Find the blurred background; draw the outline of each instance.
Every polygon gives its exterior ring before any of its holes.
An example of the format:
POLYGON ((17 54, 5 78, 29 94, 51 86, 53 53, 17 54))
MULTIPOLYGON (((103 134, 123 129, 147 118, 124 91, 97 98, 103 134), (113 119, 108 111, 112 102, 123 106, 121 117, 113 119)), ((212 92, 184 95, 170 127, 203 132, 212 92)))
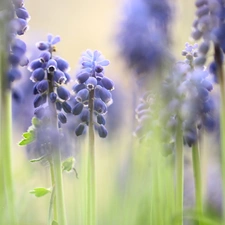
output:
MULTIPOLYGON (((57 46, 57 55, 67 59, 71 67, 70 75, 74 81, 80 56, 86 49, 99 50, 111 62, 106 71, 106 75, 115 81, 114 104, 109 109, 108 124, 115 127, 106 139, 101 141, 97 136, 96 151, 97 179, 97 197, 98 211, 100 219, 99 224, 124 224, 123 219, 129 217, 129 212, 126 216, 123 210, 125 206, 118 199, 126 199, 126 184, 130 174, 131 150, 133 147, 134 109, 130 90, 134 89, 132 79, 132 71, 125 64, 122 58, 119 54, 119 48, 116 40, 120 27, 121 20, 123 19, 123 14, 124 0, 118 0, 41 0, 37 1, 27 0, 25 6, 30 14, 29 29, 23 38, 27 44, 31 55, 36 42, 46 40, 48 32, 61 37, 61 41, 57 46), (115 114, 111 120, 110 110, 115 114)), ((13 171, 14 171, 16 192, 17 194, 16 199, 18 207, 18 214, 24 225, 39 225, 46 224, 48 216, 48 207, 50 196, 46 196, 41 198, 36 198, 28 193, 30 190, 36 187, 50 187, 50 180, 48 168, 46 166, 29 162, 27 155, 26 149, 17 145, 21 138, 22 133, 27 129, 27 124, 24 126, 19 126, 20 121, 15 115, 14 134, 13 171)), ((171 29, 172 35, 172 53, 178 60, 182 60, 181 52, 186 42, 194 43, 190 40, 191 27, 195 16, 194 0, 185 1, 183 0, 171 0, 174 9, 173 22, 171 29)), ((75 166, 78 173, 79 179, 77 179, 74 173, 64 173, 66 205, 68 224, 82 224, 82 214, 81 209, 83 205, 82 195, 83 195, 81 166, 81 151, 83 144, 83 139, 76 140, 80 143, 77 148, 69 150, 76 157, 76 162, 75 166)), ((193 197, 193 184, 191 180, 187 187, 187 191, 190 202, 193 197)), ((30 116, 24 116, 24 122, 30 116)), ((135 194, 139 194, 140 190, 135 194)))

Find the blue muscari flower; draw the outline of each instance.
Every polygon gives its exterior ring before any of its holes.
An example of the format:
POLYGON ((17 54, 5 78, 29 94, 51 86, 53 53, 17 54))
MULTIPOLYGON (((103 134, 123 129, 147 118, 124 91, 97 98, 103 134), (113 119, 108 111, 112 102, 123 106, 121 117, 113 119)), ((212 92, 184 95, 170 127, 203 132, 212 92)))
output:
POLYGON ((142 74, 148 72, 152 72, 162 66, 168 60, 169 56, 168 52, 169 38, 169 25, 171 21, 171 9, 169 4, 167 0, 160 1, 154 0, 131 0, 125 7, 125 12, 122 13, 126 16, 123 22, 122 20, 120 31, 118 35, 118 40, 121 51, 121 55, 124 57, 128 64, 128 66, 132 68, 136 71, 137 75, 142 74))
POLYGON ((95 50, 95 51, 88 50, 82 54, 80 65, 81 63, 81 68, 76 77, 77 83, 73 87, 75 103, 71 112, 75 115, 79 115, 81 123, 77 127, 75 131, 76 135, 78 136, 82 135, 85 131, 86 126, 89 126, 90 110, 89 105, 90 97, 90 92, 93 92, 94 97, 93 101, 93 105, 94 125, 97 130, 100 137, 105 138, 107 135, 107 131, 105 127, 105 120, 104 116, 107 112, 108 106, 112 104, 112 96, 110 92, 114 89, 114 85, 113 81, 108 78, 104 75, 104 67, 109 65, 109 61, 105 59, 99 51, 95 50))
MULTIPOLYGON (((49 101, 55 104, 58 112, 59 126, 61 126, 60 123, 66 123, 67 121, 66 116, 61 112, 62 108, 66 113, 71 113, 72 109, 69 103, 67 102, 70 98, 70 93, 63 85, 67 80, 70 80, 70 76, 66 72, 69 68, 69 64, 63 58, 52 55, 56 50, 55 46, 60 40, 60 36, 53 37, 50 33, 46 41, 39 42, 36 46, 41 52, 38 58, 29 63, 28 69, 32 72, 30 78, 35 84, 33 90, 33 94, 38 94, 34 101, 34 107, 43 107, 47 109, 49 101), (53 90, 49 90, 49 85, 53 83, 53 90)), ((49 110, 44 110, 47 112, 49 110)))

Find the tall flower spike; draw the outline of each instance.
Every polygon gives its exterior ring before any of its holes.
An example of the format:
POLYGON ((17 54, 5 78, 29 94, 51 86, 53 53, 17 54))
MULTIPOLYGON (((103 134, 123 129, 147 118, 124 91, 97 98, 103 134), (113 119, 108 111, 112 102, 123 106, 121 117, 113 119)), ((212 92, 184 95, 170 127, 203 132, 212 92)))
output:
POLYGON ((55 46, 60 40, 60 36, 53 37, 50 33, 46 41, 41 41, 36 44, 37 48, 42 51, 38 58, 34 60, 29 64, 28 69, 32 72, 30 79, 35 83, 34 88, 34 93, 36 97, 34 101, 34 107, 36 108, 40 107, 46 109, 46 113, 48 112, 48 108, 49 102, 47 102, 47 94, 50 102, 55 104, 57 109, 59 126, 62 122, 63 124, 67 122, 66 116, 62 111, 61 113, 62 108, 65 113, 71 113, 72 110, 71 107, 67 101, 70 99, 70 92, 62 85, 67 82, 67 79, 70 79, 69 75, 66 73, 69 69, 69 65, 67 61, 60 57, 52 55, 56 50, 55 46), (51 90, 49 89, 51 85, 51 90))
POLYGON ((97 130, 100 137, 105 138, 107 135, 107 131, 105 127, 105 119, 104 117, 107 112, 107 107, 113 103, 111 92, 114 88, 113 81, 105 76, 104 75, 104 67, 109 65, 109 61, 105 59, 99 51, 95 50, 95 51, 88 50, 82 54, 80 65, 81 63, 81 68, 76 77, 77 82, 78 83, 74 85, 73 89, 75 93, 76 104, 73 106, 72 113, 75 115, 80 115, 81 122, 76 129, 75 132, 77 136, 81 135, 84 133, 86 126, 89 126, 90 113, 94 113, 94 125, 97 130))

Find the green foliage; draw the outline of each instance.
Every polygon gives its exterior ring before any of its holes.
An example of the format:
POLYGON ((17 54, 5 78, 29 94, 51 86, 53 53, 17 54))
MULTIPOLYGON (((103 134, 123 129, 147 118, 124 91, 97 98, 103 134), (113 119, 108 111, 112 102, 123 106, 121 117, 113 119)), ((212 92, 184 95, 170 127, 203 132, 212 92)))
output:
POLYGON ((23 138, 19 143, 20 146, 24 146, 29 144, 33 142, 35 139, 35 131, 36 127, 40 124, 40 121, 35 117, 33 117, 32 120, 32 125, 28 128, 27 132, 23 133, 23 138))
POLYGON ((37 187, 39 188, 35 188, 28 193, 34 194, 36 197, 41 197, 51 192, 50 188, 49 188, 37 187))
POLYGON ((75 157, 74 159, 74 157, 70 157, 68 158, 64 161, 62 163, 62 170, 65 171, 69 172, 73 170, 74 170, 75 157))
POLYGON ((45 158, 45 154, 44 156, 42 156, 36 159, 31 159, 30 162, 38 162, 44 159, 45 158))
POLYGON ((52 222, 52 225, 58 225, 58 224, 54 219, 52 222))

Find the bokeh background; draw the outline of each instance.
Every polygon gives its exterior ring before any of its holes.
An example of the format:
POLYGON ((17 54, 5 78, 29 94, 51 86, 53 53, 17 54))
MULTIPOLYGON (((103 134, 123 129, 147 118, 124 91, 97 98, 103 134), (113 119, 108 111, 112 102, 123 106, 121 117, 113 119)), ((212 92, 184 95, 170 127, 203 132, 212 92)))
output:
MULTIPOLYGON (((129 213, 124 215, 124 206, 118 199, 126 199, 126 182, 129 178, 130 166, 132 160, 131 151, 133 147, 133 139, 132 132, 135 124, 134 111, 134 103, 131 97, 131 90, 135 90, 134 84, 132 80, 132 71, 127 67, 119 53, 120 50, 116 40, 120 27, 120 23, 123 18, 123 12, 124 0, 40 0, 36 1, 32 0, 26 0, 25 5, 32 18, 29 23, 29 29, 23 38, 27 44, 31 55, 36 42, 46 39, 48 33, 61 36, 61 41, 57 47, 57 54, 69 61, 71 68, 70 75, 74 80, 79 60, 81 53, 87 49, 98 50, 111 62, 106 71, 106 75, 115 81, 116 86, 114 104, 108 111, 113 110, 115 116, 111 119, 108 115, 108 123, 115 126, 108 138, 104 140, 99 140, 97 136, 96 151, 97 179, 97 196, 98 214, 100 219, 99 224, 117 224, 124 225, 123 220, 130 216, 129 213)), ((24 221, 22 225, 45 225, 48 217, 48 207, 50 195, 40 198, 36 198, 28 193, 30 190, 36 187, 50 187, 50 178, 49 171, 47 166, 29 162, 26 149, 17 145, 25 128, 26 127, 18 125, 29 119, 26 115, 20 120, 15 114, 14 119, 13 156, 13 171, 15 179, 17 209, 20 221, 24 221)), ((64 183, 68 224, 82 224, 83 188, 81 167, 82 155, 80 150, 84 145, 84 139, 78 140, 79 144, 79 148, 69 149, 76 158, 76 162, 75 166, 78 173, 79 179, 77 179, 74 173, 64 173, 64 183)), ((172 39, 171 52, 178 60, 182 60, 181 52, 186 42, 194 43, 190 39, 191 28, 195 15, 194 0, 171 0, 174 9, 171 31, 172 39)), ((191 171, 187 176, 190 182, 187 185, 186 192, 190 201, 193 197, 193 182, 188 177, 192 177, 191 171)), ((208 148, 212 148, 209 144, 208 148)), ((141 189, 136 194, 138 195, 141 189)))

